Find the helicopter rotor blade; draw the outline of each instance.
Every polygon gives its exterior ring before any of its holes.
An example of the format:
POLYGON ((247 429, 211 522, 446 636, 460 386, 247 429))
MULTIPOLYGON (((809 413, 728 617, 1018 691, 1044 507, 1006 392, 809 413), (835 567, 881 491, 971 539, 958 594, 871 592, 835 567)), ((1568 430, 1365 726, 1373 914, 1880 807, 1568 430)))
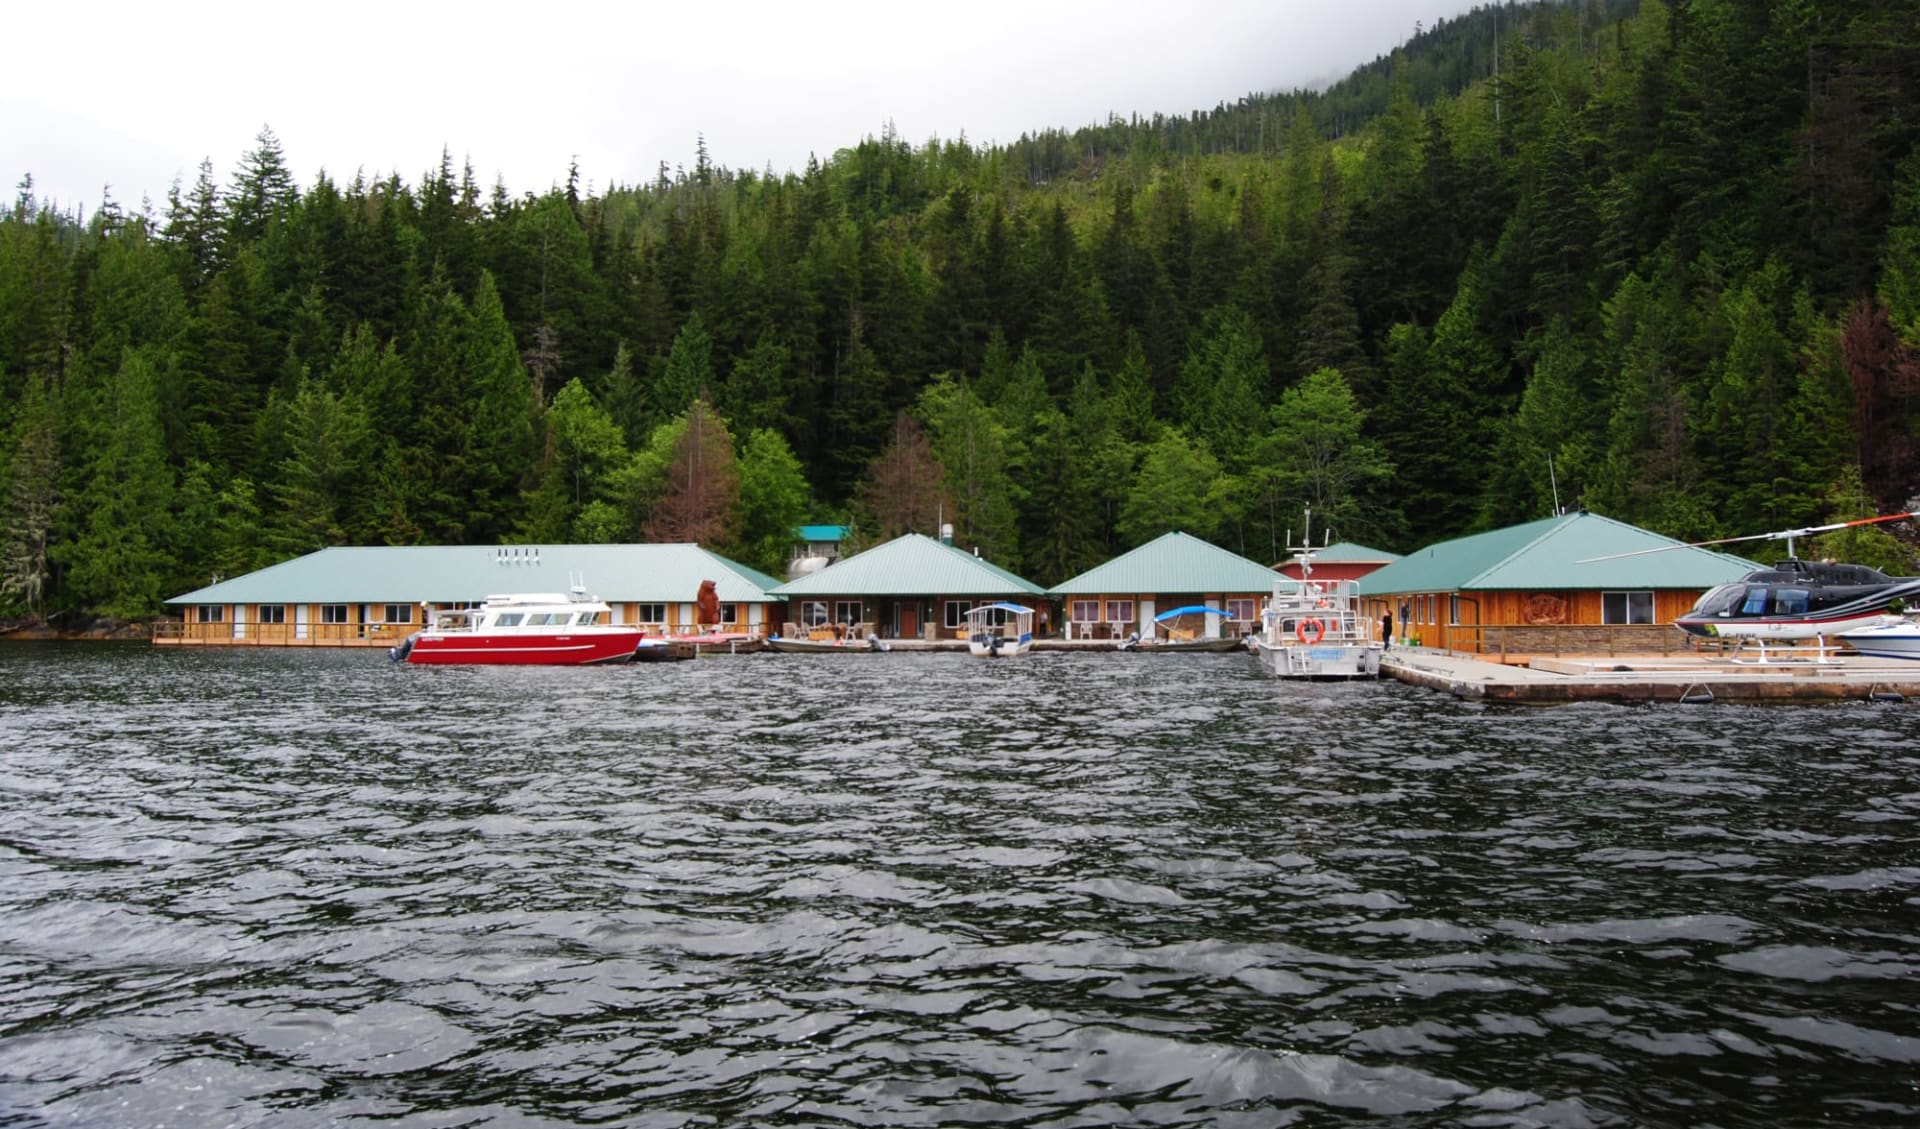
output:
POLYGON ((1920 516, 1918 512, 1906 512, 1798 529, 1664 546, 1579 560, 1573 563, 1591 563, 1662 552, 1683 548, 1703 547, 1757 540, 1788 539, 1859 526, 1896 521, 1920 516))

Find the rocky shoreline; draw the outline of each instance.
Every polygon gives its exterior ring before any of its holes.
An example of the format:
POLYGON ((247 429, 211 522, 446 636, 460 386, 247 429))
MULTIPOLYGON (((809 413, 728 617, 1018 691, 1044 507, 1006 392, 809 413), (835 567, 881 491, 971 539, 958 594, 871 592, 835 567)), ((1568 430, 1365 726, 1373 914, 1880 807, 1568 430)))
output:
POLYGON ((151 622, 103 618, 59 622, 60 616, 53 619, 0 619, 0 641, 151 641, 154 627, 151 622))

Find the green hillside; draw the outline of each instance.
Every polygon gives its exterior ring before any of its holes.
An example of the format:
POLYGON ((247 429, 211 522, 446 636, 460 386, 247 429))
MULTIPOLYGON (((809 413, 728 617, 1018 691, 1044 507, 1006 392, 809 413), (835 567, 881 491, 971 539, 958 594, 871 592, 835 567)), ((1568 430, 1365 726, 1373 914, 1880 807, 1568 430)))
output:
MULTIPOLYGON (((515 195, 441 162, 418 180, 294 183, 271 132, 256 139, 226 186, 207 167, 150 216, 111 205, 84 219, 39 205, 26 182, 0 230, 0 613, 153 614, 164 597, 327 545, 695 540, 761 569, 780 570, 793 524, 846 518, 867 542, 946 521, 994 561, 1048 585, 1175 528, 1260 559, 1276 558, 1307 503, 1334 536, 1397 550, 1580 506, 1690 541, 1902 509, 1920 492, 1920 28, 1910 0, 1624 2, 1492 6, 1440 24, 1325 91, 1249 95, 1202 113, 1108 121, 991 146, 870 136, 788 176, 713 166, 702 149, 649 183, 515 195)), ((1855 560, 1913 570, 1884 537, 1837 547, 1855 560)))

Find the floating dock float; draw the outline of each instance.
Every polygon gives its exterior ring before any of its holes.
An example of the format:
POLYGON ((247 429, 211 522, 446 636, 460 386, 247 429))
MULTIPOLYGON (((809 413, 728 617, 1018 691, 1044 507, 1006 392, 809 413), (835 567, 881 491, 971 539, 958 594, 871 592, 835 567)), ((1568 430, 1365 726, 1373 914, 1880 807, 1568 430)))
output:
POLYGON ((1767 659, 1718 655, 1575 658, 1536 658, 1523 665, 1505 664, 1449 652, 1394 648, 1382 659, 1381 676, 1475 700, 1519 704, 1550 704, 1584 701, 1702 704, 1843 701, 1901 702, 1920 695, 1920 662, 1877 658, 1830 650, 1825 657, 1774 650, 1767 659))

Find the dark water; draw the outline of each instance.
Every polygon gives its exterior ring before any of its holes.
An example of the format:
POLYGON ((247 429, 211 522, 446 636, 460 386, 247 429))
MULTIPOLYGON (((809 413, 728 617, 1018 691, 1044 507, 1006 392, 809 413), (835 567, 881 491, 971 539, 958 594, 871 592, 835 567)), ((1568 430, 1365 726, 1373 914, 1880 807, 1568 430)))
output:
POLYGON ((1410 688, 1279 685, 1249 656, 1035 656, 992 664, 954 655, 760 656, 615 670, 393 668, 380 653, 212 652, 18 644, 0 651, 0 1123, 111 1125, 1707 1125, 1914 1124, 1920 1107, 1920 706, 1493 709, 1410 688))

